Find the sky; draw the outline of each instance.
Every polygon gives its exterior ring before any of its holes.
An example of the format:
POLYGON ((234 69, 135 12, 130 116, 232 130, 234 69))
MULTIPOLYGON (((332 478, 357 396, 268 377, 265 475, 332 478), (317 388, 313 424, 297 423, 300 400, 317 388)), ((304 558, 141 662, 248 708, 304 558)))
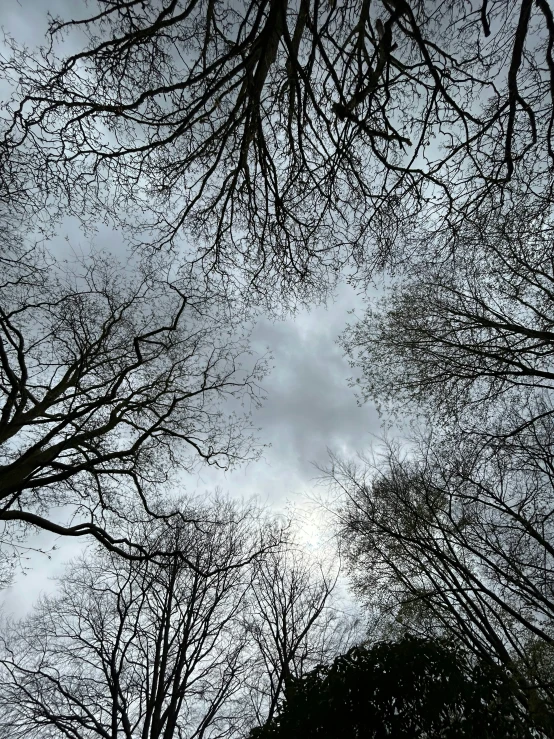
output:
MULTIPOLYGON (((328 459, 327 450, 349 454, 366 449, 379 433, 379 419, 372 405, 358 406, 354 390, 347 385, 351 370, 336 340, 348 321, 354 318, 347 313, 352 309, 361 314, 363 302, 351 287, 342 284, 337 292, 336 299, 327 306, 299 312, 292 318, 278 321, 260 320, 254 328, 251 345, 255 353, 264 354, 268 347, 273 357, 273 370, 263 383, 267 398, 262 408, 254 412, 253 425, 260 427, 259 440, 267 445, 262 460, 228 473, 206 466, 196 474, 183 479, 183 486, 194 495, 218 489, 234 497, 247 498, 254 496, 277 512, 283 512, 289 508, 304 509, 316 489, 317 470, 314 464, 324 465, 328 459)), ((41 592, 48 592, 54 587, 51 578, 62 571, 63 563, 80 551, 82 543, 42 534, 30 541, 31 545, 44 548, 56 547, 50 558, 42 554, 30 555, 28 573, 18 575, 13 586, 0 594, 0 602, 9 613, 22 614, 28 610, 41 592)), ((0 16, 0 24, 18 40, 26 42, 31 47, 39 43, 45 27, 46 10, 64 15, 75 12, 76 3, 58 0, 5 0, 0 16)), ((104 237, 103 247, 117 254, 122 250, 117 235, 104 237)), ((85 241, 70 225, 67 234, 72 242, 85 241)), ((64 234, 59 232, 60 245, 64 234)))

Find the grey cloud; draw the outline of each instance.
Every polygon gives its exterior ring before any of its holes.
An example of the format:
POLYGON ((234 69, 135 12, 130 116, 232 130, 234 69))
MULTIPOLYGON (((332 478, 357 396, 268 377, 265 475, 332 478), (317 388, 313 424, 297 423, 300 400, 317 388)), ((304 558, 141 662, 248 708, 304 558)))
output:
POLYGON ((254 423, 261 428, 261 441, 271 445, 260 462, 229 474, 203 470, 196 485, 197 489, 218 486, 235 494, 249 495, 258 494, 271 505, 280 506, 290 496, 296 496, 311 488, 317 472, 312 463, 324 464, 327 459, 327 448, 351 452, 367 448, 371 435, 379 432, 379 420, 375 409, 370 406, 359 407, 347 380, 350 374, 348 362, 335 342, 348 319, 348 310, 359 306, 359 300, 350 288, 343 286, 335 303, 326 308, 321 307, 281 322, 260 321, 253 333, 253 349, 261 354, 268 345, 274 357, 274 370, 264 383, 268 396, 262 408, 254 414, 254 423))

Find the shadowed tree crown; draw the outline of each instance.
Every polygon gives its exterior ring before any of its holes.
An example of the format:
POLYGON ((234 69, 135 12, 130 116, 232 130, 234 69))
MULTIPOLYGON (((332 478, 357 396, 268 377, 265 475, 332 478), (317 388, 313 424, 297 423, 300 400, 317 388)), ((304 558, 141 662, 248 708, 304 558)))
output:
POLYGON ((363 737, 378 739, 382 737, 444 737, 450 739, 468 737, 491 739, 523 738, 534 736, 516 698, 510 678, 493 665, 482 662, 471 662, 459 651, 443 643, 410 637, 397 642, 380 642, 369 648, 357 647, 337 658, 331 666, 322 666, 296 681, 287 692, 279 713, 274 720, 261 729, 257 729, 250 735, 254 739, 327 739, 363 737))
POLYGON ((478 211, 508 212, 521 197, 538 213, 548 205, 551 192, 554 58, 554 16, 548 0, 486 0, 476 3, 395 0, 322 2, 315 0, 99 0, 75 17, 51 19, 45 46, 34 54, 16 45, 3 66, 15 93, 5 113, 1 180, 11 199, 72 213, 90 222, 101 216, 131 226, 133 240, 151 245, 185 245, 187 264, 205 274, 224 276, 252 300, 267 299, 279 288, 282 299, 315 299, 324 295, 346 265, 364 279, 380 266, 398 264, 418 244, 437 236, 443 247, 467 216, 478 211))

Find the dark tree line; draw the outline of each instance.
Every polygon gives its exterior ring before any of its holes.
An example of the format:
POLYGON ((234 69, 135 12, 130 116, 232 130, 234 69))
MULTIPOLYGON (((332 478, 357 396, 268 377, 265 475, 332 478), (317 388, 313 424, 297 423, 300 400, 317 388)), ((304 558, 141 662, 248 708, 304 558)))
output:
POLYGON ((523 738, 539 736, 519 702, 509 675, 484 661, 474 660, 444 641, 431 641, 420 638, 407 637, 395 642, 379 642, 370 647, 356 647, 335 659, 331 665, 323 665, 295 681, 287 693, 278 716, 264 727, 252 730, 251 737, 258 739, 334 738, 341 736, 378 738, 391 736, 402 738, 444 737, 450 739, 481 737, 485 739, 523 738))

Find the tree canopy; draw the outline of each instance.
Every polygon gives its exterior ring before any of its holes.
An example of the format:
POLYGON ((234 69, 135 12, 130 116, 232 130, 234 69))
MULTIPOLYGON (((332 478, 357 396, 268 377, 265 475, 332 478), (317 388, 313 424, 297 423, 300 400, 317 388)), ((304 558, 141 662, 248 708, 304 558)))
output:
MULTIPOLYGON (((179 643, 182 623, 201 615, 192 583, 232 577, 257 560, 233 594, 231 616, 217 627, 214 668, 234 697, 241 679, 262 737, 370 731, 375 736, 530 736, 525 711, 546 731, 554 705, 551 671, 553 654, 554 336, 553 184, 554 160, 554 12, 548 0, 98 0, 80 5, 74 18, 49 18, 45 45, 33 50, 7 38, 0 81, 12 89, 0 121, 0 393, 0 520, 4 545, 16 547, 23 526, 71 536, 93 535, 105 548, 107 611, 119 625, 145 635, 142 613, 179 643), (266 363, 248 359, 248 332, 236 331, 261 309, 272 315, 327 299, 342 279, 357 284, 371 304, 341 338, 355 370, 361 398, 414 423, 416 442, 404 456, 393 448, 378 465, 334 459, 326 473, 339 497, 335 510, 340 544, 357 596, 381 610, 387 634, 413 635, 356 649, 307 675, 305 671, 341 637, 326 609, 330 578, 310 582, 313 568, 279 547, 281 532, 212 571, 199 562, 213 552, 222 521, 210 520, 208 540, 199 520, 172 509, 164 494, 178 471, 190 471, 197 460, 226 468, 256 456, 248 416, 221 412, 221 400, 258 402, 266 363), (102 224, 121 230, 132 250, 124 264, 95 251, 71 263, 59 259, 46 242, 71 217, 89 234, 102 224), (146 586, 132 612, 118 609, 136 575, 146 586), (366 288, 377 275, 386 278, 381 300, 371 301, 366 288), (162 531, 197 531, 188 541, 155 534, 162 531), (177 599, 164 577, 185 583, 177 599), (241 663, 246 639, 258 658, 241 663), (159 610, 158 585, 172 603, 159 610), (133 576, 117 591, 121 571, 133 576)), ((59 731, 66 731, 65 700, 71 702, 71 721, 107 738, 103 717, 110 715, 112 734, 147 725, 150 646, 138 655, 131 635, 117 659, 132 655, 124 687, 106 657, 96 673, 97 633, 67 686, 59 676, 57 617, 64 610, 96 627, 96 578, 85 565, 86 604, 70 583, 67 597, 42 603, 51 632, 40 632, 36 619, 20 624, 17 652, 4 659, 15 694, 26 694, 23 734, 37 704, 48 723, 53 694, 59 731), (82 713, 81 696, 91 685, 93 707, 82 713)), ((193 729, 198 736, 217 730, 215 716, 225 703, 202 678, 193 709, 205 700, 210 721, 193 729)), ((177 724, 181 671, 161 701, 174 707, 166 738, 187 731, 177 724)))
POLYGON ((200 504, 182 500, 183 519, 155 520, 129 527, 128 537, 153 553, 168 552, 164 557, 129 559, 98 545, 72 562, 60 576, 56 593, 41 598, 27 617, 3 619, 0 637, 0 735, 1 739, 60 737, 79 739, 166 739, 239 738, 268 717, 283 693, 283 672, 300 677, 320 659, 327 660, 346 646, 328 627, 333 584, 294 554, 291 542, 274 547, 276 524, 254 505, 237 503, 220 497, 200 504), (258 581, 278 563, 282 590, 258 587, 258 581), (274 613, 286 613, 286 622, 276 621, 274 613), (286 652, 278 651, 286 643, 286 652))
POLYGON ((249 398, 254 405, 260 400, 259 382, 265 371, 265 362, 250 358, 245 330, 233 328, 218 296, 190 288, 185 294, 163 261, 141 266, 126 264, 102 251, 64 261, 47 250, 6 233, 0 258, 0 389, 3 398, 0 416, 0 521, 5 527, 1 536, 5 547, 16 546, 21 527, 34 527, 67 536, 89 535, 128 556, 143 556, 133 543, 117 534, 117 522, 171 514, 171 505, 162 501, 164 491, 180 471, 193 469, 199 461, 226 468, 257 454, 248 413, 222 412, 220 405, 225 398, 249 398), (56 506, 61 512, 56 520, 50 513, 56 506))
POLYGON ((475 3, 397 0, 322 2, 318 0, 116 0, 99 0, 87 15, 51 19, 46 45, 36 53, 15 43, 3 66, 15 93, 6 111, 1 163, 3 189, 14 201, 74 214, 89 222, 101 216, 129 225, 133 241, 149 246, 180 245, 186 262, 202 273, 231 280, 248 300, 265 300, 279 288, 282 303, 324 296, 345 267, 364 280, 382 265, 397 265, 417 248, 445 248, 467 217, 479 212, 505 213, 522 200, 536 215, 550 205, 553 163, 554 17, 548 0, 485 0, 475 3))
POLYGON ((274 720, 251 734, 255 739, 285 738, 289 739, 317 737, 323 739, 363 737, 374 739, 390 736, 401 738, 444 737, 450 739, 461 737, 506 738, 511 737, 521 739, 534 736, 531 724, 518 702, 510 677, 493 665, 485 662, 472 662, 454 648, 444 643, 409 637, 397 642, 382 642, 369 647, 356 647, 336 658, 332 665, 319 667, 293 683, 282 704, 279 713, 274 720))

